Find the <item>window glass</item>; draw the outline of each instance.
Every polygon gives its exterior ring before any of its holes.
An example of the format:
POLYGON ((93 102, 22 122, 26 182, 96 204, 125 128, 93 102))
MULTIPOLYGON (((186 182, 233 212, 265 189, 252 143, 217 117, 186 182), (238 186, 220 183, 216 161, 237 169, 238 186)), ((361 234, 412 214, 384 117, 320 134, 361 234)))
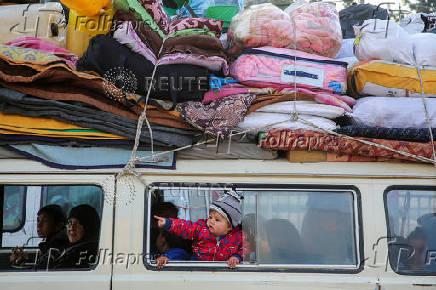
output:
MULTIPOLYGON (((243 264, 261 267, 274 267, 274 265, 283 265, 290 268, 321 268, 356 269, 360 266, 357 245, 358 232, 355 223, 355 193, 349 190, 333 191, 318 190, 312 189, 308 190, 288 189, 283 188, 271 190, 266 188, 252 189, 243 186, 234 188, 242 197, 242 229, 247 239, 244 248, 248 250, 244 258, 243 264)), ((209 206, 223 191, 223 187, 203 188, 193 185, 190 187, 170 187, 158 186, 152 191, 150 203, 152 215, 160 213, 163 205, 169 202, 176 208, 178 218, 194 221, 207 218, 209 206)), ((153 258, 160 254, 156 247, 158 232, 157 225, 155 219, 151 218, 150 229, 149 250, 153 258)))
POLYGON ((25 186, 4 186, 4 193, 3 216, 3 232, 12 232, 16 231, 24 225, 25 211, 25 186))
POLYGON ((386 202, 388 217, 389 253, 390 263, 393 270, 400 274, 436 274, 436 188, 431 190, 407 189, 394 189, 387 192, 386 202))
POLYGON ((354 223, 353 196, 352 192, 282 191, 266 191, 250 191, 244 192, 244 222, 243 227, 246 232, 256 236, 250 238, 253 244, 251 258, 255 257, 256 264, 298 264, 321 265, 357 265, 354 223), (254 230, 250 229, 252 218, 256 219, 254 230))
POLYGON ((43 187, 43 192, 42 205, 52 204, 56 204, 61 205, 67 215, 72 208, 81 204, 88 204, 95 208, 99 212, 101 212, 102 202, 101 189, 97 186, 89 185, 91 186, 73 186, 64 185, 60 186, 47 186, 43 187))
POLYGON ((1 234, 0 265, 0 271, 17 270, 44 270, 77 268, 88 269, 98 263, 98 247, 102 209, 102 191, 100 187, 93 185, 30 185, 26 186, 4 185, 4 204, 2 213, 4 228, 1 234), (6 231, 16 227, 15 231, 6 231))

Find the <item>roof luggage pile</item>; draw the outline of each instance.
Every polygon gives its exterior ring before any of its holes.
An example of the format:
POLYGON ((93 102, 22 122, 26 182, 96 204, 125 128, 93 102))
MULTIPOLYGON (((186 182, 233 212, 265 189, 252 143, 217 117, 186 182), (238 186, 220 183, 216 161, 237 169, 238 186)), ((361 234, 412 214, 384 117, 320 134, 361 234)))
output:
MULTIPOLYGON (((82 51, 71 52, 65 44, 74 42, 72 33, 59 23, 51 25, 51 37, 38 37, 37 33, 13 37, 10 32, 0 37, 0 142, 6 149, 43 162, 50 166, 65 168, 121 167, 128 162, 136 137, 139 141, 137 156, 150 158, 136 165, 147 167, 175 168, 175 152, 179 151, 178 158, 234 158, 277 159, 277 150, 305 152, 317 151, 326 153, 319 161, 406 161, 434 163, 435 157, 431 128, 436 128, 436 51, 427 48, 436 45, 436 34, 424 31, 431 30, 427 14, 420 17, 408 16, 409 21, 386 20, 387 11, 369 4, 355 5, 338 12, 332 3, 298 1, 283 10, 269 3, 247 7, 234 16, 228 30, 223 29, 223 21, 209 18, 170 18, 158 0, 116 0, 100 2, 101 7, 90 7, 82 12, 84 19, 98 19, 109 14, 112 26, 109 32, 87 39, 82 51), (217 149, 197 146, 212 141, 229 143, 225 154, 219 154, 217 149), (90 154, 101 157, 78 161, 76 157, 90 154), (165 151, 156 161, 154 151, 165 151), (141 132, 137 132, 138 119, 140 126, 144 120, 141 132)), ((67 29, 92 30, 92 25, 79 19, 80 11, 74 11, 76 27, 69 25, 67 29)), ((18 15, 27 5, 0 6, 0 14, 7 10, 18 15)), ((29 17, 49 17, 34 9, 29 17)), ((47 3, 57 9, 63 9, 59 3, 47 3)), ((74 7, 74 1, 68 1, 67 5, 74 7)))

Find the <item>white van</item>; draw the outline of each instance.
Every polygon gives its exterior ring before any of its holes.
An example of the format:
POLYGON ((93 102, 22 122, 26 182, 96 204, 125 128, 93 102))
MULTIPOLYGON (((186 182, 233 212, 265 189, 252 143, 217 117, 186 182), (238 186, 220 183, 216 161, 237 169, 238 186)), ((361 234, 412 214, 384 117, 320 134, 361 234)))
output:
POLYGON ((119 170, 66 170, 52 169, 33 161, 22 159, 0 159, 0 208, 3 212, 0 257, 0 289, 113 289, 276 289, 436 289, 436 168, 430 165, 406 163, 369 162, 365 163, 290 163, 284 159, 267 161, 249 160, 177 160, 177 170, 159 169, 139 169, 142 179, 130 176, 115 177, 119 170), (243 196, 243 218, 242 227, 248 238, 250 253, 236 269, 228 269, 226 262, 170 261, 164 269, 157 269, 154 257, 153 222, 150 216, 158 204, 171 201, 178 209, 178 217, 193 220, 207 217, 207 209, 215 194, 228 189, 234 189, 243 196), (49 203, 59 204, 67 211, 76 205, 85 203, 95 207, 101 218, 98 256, 88 269, 39 269, 10 267, 9 258, 12 246, 22 246, 29 254, 36 251, 39 240, 35 232, 34 218, 38 209, 49 203))

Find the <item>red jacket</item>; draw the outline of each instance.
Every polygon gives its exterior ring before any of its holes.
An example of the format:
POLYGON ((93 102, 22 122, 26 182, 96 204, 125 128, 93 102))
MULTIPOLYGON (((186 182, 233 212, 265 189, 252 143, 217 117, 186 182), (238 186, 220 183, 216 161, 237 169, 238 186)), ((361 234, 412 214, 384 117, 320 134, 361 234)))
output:
POLYGON ((237 256, 241 262, 246 254, 248 254, 249 250, 245 235, 239 226, 235 228, 230 232, 224 236, 220 237, 216 237, 209 232, 206 224, 206 220, 201 219, 194 223, 192 221, 188 221, 181 219, 167 219, 167 223, 165 227, 169 232, 186 239, 194 240, 192 248, 193 252, 198 259, 204 261, 227 261, 232 256, 237 256))

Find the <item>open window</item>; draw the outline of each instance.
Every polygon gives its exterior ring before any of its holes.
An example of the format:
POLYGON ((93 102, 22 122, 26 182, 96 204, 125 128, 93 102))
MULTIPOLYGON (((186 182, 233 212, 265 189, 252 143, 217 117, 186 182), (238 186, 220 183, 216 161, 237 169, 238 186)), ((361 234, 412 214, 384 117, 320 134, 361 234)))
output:
MULTIPOLYGON (((359 196, 355 187, 344 187, 273 185, 269 186, 242 184, 219 185, 195 184, 171 184, 157 183, 150 186, 146 206, 149 214, 146 220, 145 251, 150 254, 145 261, 147 267, 155 267, 155 257, 159 255, 156 245, 156 222, 151 216, 162 210, 162 206, 172 204, 178 209, 177 218, 194 221, 207 218, 209 206, 221 192, 232 188, 242 196, 242 229, 247 238, 247 243, 244 247, 250 249, 238 269, 250 271, 263 269, 278 270, 341 271, 356 272, 360 270, 362 252, 358 208, 359 196)), ((227 264, 223 262, 195 262, 185 260, 181 261, 170 261, 167 267, 189 267, 189 270, 214 267, 226 268, 227 264)))
POLYGON ((388 188, 385 192, 385 205, 388 228, 388 243, 389 259, 391 267, 396 273, 404 275, 436 275, 436 187, 408 186, 394 186, 388 188))
POLYGON ((97 259, 98 246, 103 200, 103 193, 101 187, 94 185, 21 185, 5 184, 0 186, 0 206, 2 219, 0 223, 0 271, 17 270, 45 270, 74 268, 89 269, 92 261, 79 261, 75 264, 73 260, 80 258, 80 251, 87 251, 97 259), (83 229, 83 234, 75 239, 70 239, 69 228, 74 232, 83 229), (10 257, 14 247, 18 247, 23 254, 19 254, 20 259, 10 257), (71 219, 67 219, 71 213, 71 219))

